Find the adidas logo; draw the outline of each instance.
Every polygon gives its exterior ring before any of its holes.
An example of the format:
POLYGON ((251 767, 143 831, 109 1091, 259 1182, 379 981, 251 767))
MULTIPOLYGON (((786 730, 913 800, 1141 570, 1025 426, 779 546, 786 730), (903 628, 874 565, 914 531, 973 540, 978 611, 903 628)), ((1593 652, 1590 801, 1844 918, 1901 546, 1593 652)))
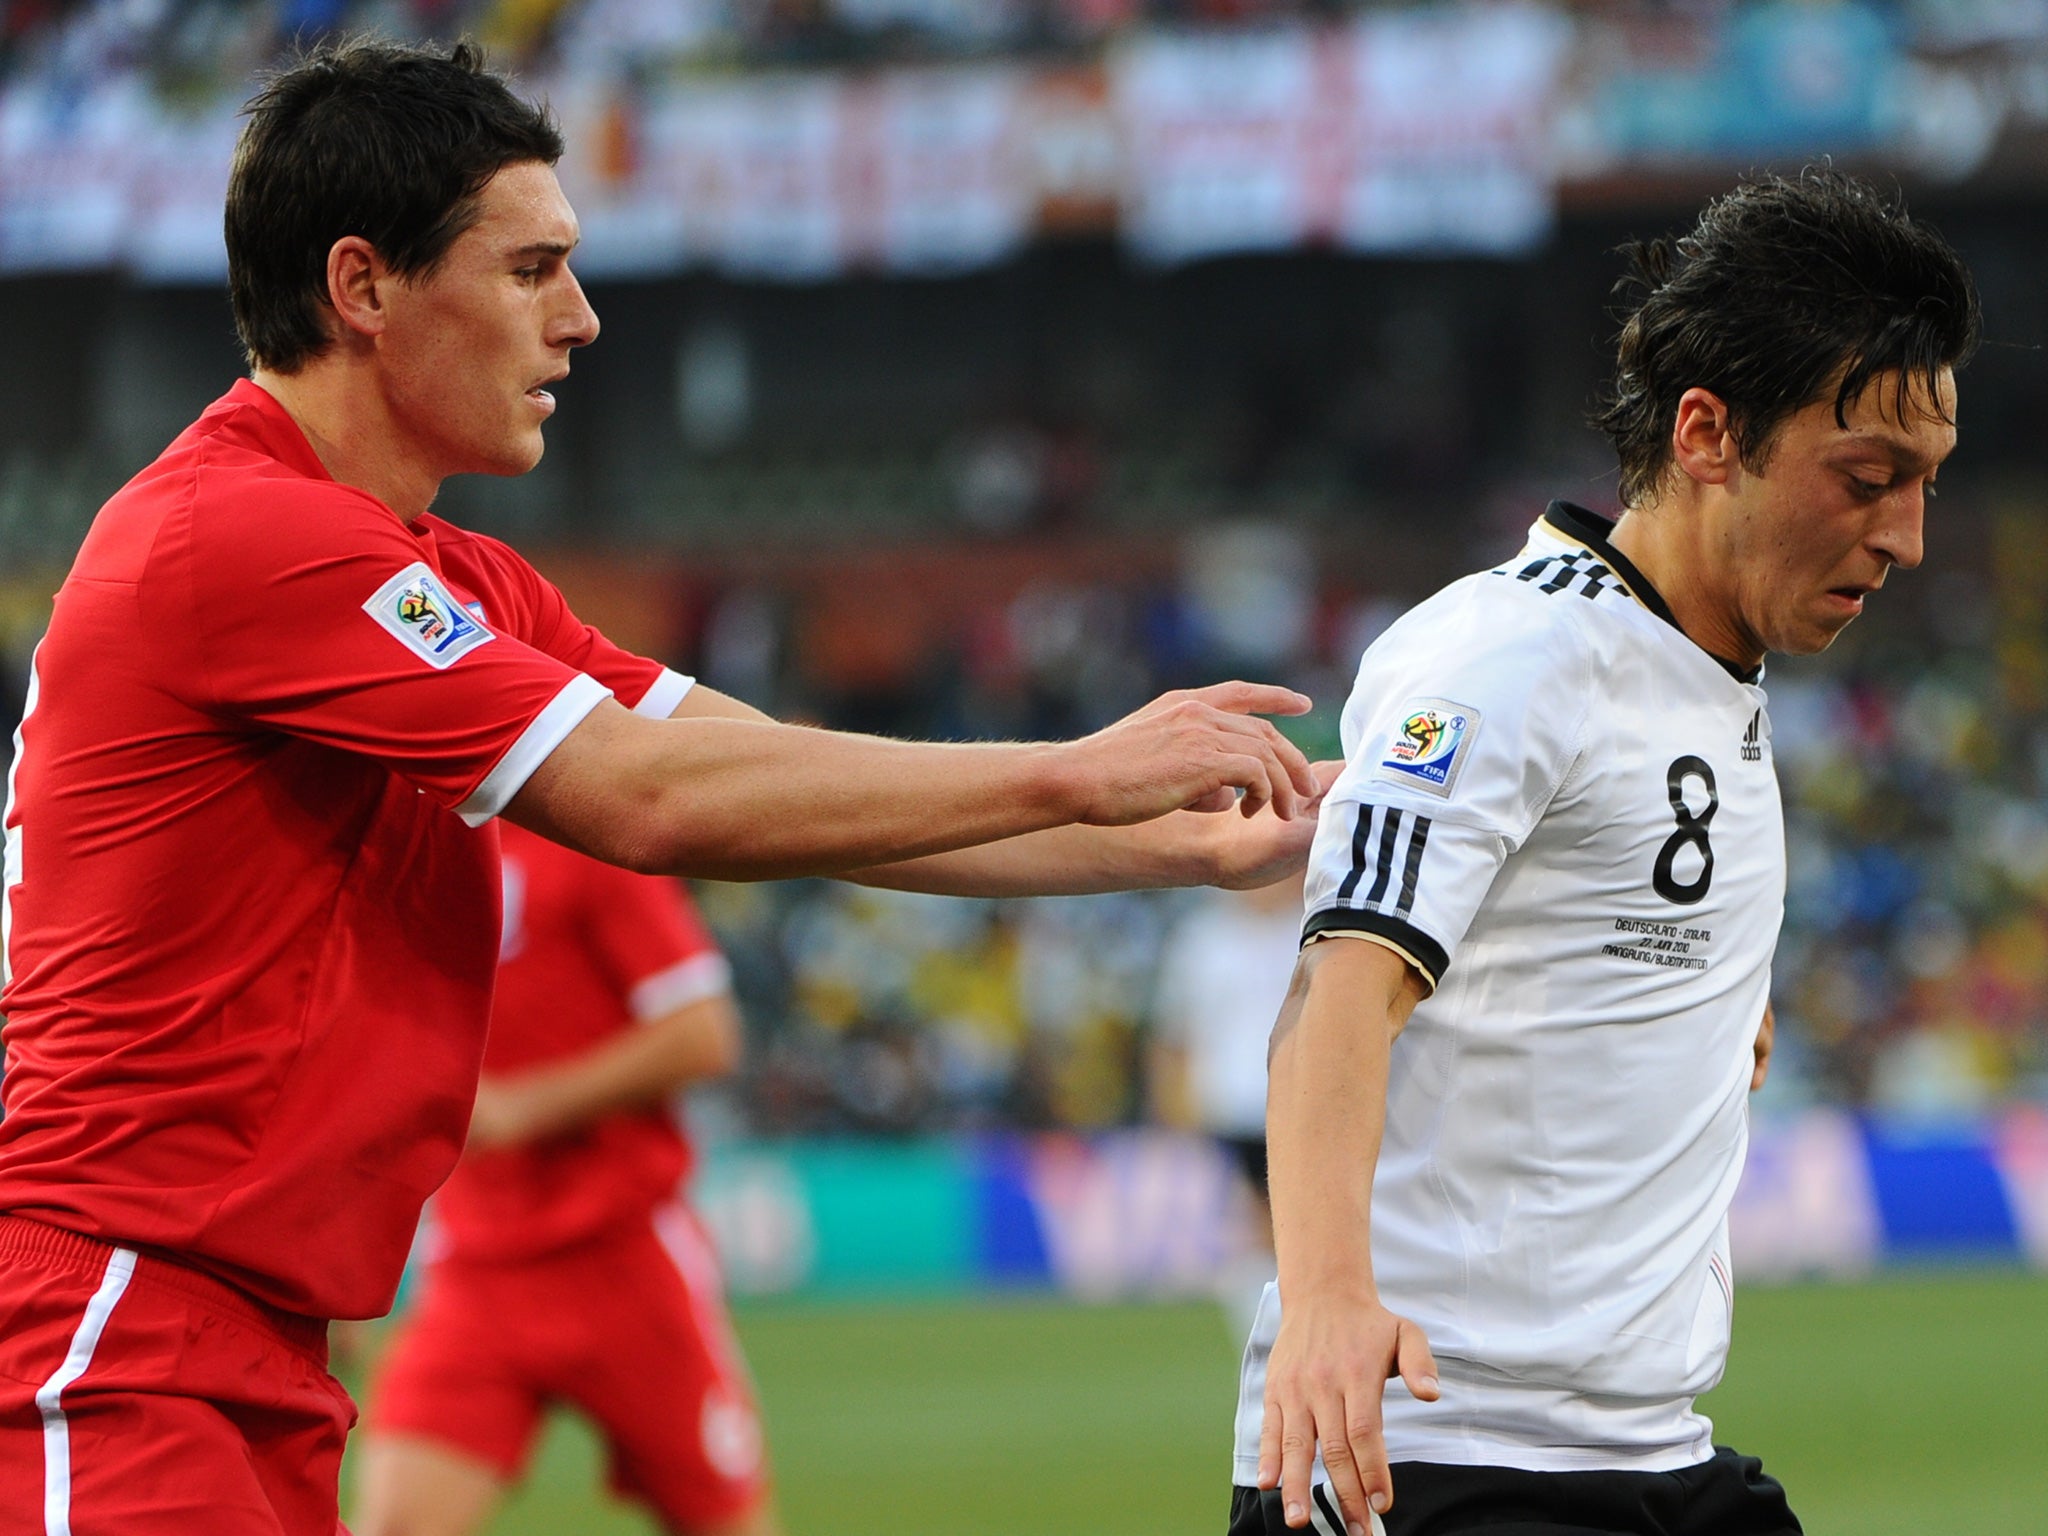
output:
POLYGON ((1760 727, 1761 711, 1754 712, 1742 739, 1741 757, 1744 762, 1760 762, 1762 757, 1760 738, 1760 727))

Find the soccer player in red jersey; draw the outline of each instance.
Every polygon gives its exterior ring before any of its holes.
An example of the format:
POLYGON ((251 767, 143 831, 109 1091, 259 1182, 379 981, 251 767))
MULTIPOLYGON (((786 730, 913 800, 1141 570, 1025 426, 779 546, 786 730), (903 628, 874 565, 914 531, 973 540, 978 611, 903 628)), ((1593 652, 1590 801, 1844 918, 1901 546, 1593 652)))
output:
POLYGON ((455 1164, 474 1099, 496 958, 499 815, 617 865, 747 878, 833 872, 930 890, 1003 893, 1273 877, 1304 857, 1316 776, 1254 711, 1306 708, 1287 691, 1234 683, 1165 699, 1077 743, 969 746, 915 745, 785 726, 606 642, 509 548, 437 520, 427 509, 448 474, 530 470, 572 349, 596 339, 597 321, 568 265, 578 227, 553 175, 559 136, 465 48, 449 54, 364 43, 318 54, 272 81, 250 105, 225 210, 231 296, 252 371, 101 509, 54 604, 10 771, 0 912, 7 1021, 0 1180, 0 1510, 13 1529, 140 1536, 333 1536, 338 1467, 354 1405, 325 1369, 325 1321, 386 1312, 423 1202, 455 1164), (1227 807, 1241 790, 1245 818, 1169 814, 1227 807))
POLYGON ((590 1416, 608 1442, 614 1487, 647 1503, 676 1536, 772 1536, 775 1528, 750 1385, 727 1319, 711 1250, 678 1192, 692 1156, 669 1102, 677 1089, 734 1067, 741 1040, 725 964, 680 885, 603 865, 510 825, 503 830, 504 930, 483 1078, 465 1156, 433 1202, 422 1293, 388 1350, 370 1403, 355 1525, 361 1536, 469 1536, 524 1467, 547 1403, 560 1399, 590 1416))

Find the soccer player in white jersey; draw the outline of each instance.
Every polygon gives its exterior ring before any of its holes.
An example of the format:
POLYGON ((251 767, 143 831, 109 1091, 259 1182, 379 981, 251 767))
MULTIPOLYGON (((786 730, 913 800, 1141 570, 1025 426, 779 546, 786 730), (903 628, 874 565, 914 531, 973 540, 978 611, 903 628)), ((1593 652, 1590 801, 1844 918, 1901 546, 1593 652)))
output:
POLYGON ((1709 205, 1686 238, 1641 246, 1611 394, 1597 419, 1619 450, 1624 516, 1616 523, 1554 503, 1514 558, 1451 585, 1404 616, 1365 655, 1342 722, 1347 766, 1324 806, 1308 883, 1304 949, 1271 1042, 1268 1132, 1279 1269, 1247 1349, 1237 1427, 1232 1536, 1305 1529, 1414 1536, 1481 1530, 1518 1536, 1781 1536, 1801 1530, 1779 1486, 1752 1460, 1715 1446, 1693 1400, 1722 1374, 1733 1308, 1725 1215, 1746 1153, 1746 1092, 1762 1078, 1772 955, 1782 911, 1785 846, 1761 673, 1764 655, 1824 649, 1892 571, 1919 563, 1925 499, 1955 440, 1954 371, 1974 348, 1980 321, 1970 276, 1941 238, 1856 180, 1823 170, 1751 182, 1709 205))

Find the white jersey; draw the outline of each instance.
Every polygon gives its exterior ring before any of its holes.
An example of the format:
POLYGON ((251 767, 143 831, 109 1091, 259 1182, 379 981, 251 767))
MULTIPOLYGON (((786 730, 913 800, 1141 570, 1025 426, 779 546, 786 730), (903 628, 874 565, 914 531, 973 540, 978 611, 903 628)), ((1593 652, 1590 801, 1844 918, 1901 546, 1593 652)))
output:
MULTIPOLYGON (((1435 986, 1393 1046, 1386 1129, 1372 1199, 1374 1277, 1386 1306, 1423 1327, 1441 1367, 1442 1400, 1425 1405, 1389 1382, 1385 1413, 1389 1459, 1544 1470, 1671 1470, 1711 1456, 1710 1425, 1692 1406, 1723 1370, 1733 1307, 1725 1218, 1746 1152, 1748 1083, 1784 901, 1784 836, 1762 688, 1738 678, 1681 632, 1655 591, 1605 539, 1612 525, 1580 509, 1554 503, 1514 562, 1454 583, 1404 616, 1366 654, 1342 721, 1347 766, 1324 803, 1308 881, 1306 937, 1358 933, 1400 949, 1435 986)), ((1279 1323, 1278 1295, 1269 1292, 1246 1354, 1237 1433, 1236 1481, 1254 1482, 1266 1358, 1279 1323)))

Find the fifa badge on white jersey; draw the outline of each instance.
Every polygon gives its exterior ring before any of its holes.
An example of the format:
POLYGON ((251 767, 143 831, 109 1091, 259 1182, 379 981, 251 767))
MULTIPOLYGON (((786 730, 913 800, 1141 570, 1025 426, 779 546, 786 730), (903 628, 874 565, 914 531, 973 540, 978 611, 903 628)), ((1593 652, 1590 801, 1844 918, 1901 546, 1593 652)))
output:
POLYGON ((1465 757, 1482 721, 1479 710, 1443 699, 1427 698, 1407 702, 1398 714, 1383 757, 1373 777, 1381 781, 1405 784, 1439 797, 1450 797, 1465 757))
POLYGON ((469 651, 494 638, 493 633, 451 596, 445 585, 424 562, 414 562, 388 581, 362 607, 373 619, 436 669, 445 669, 469 651))

